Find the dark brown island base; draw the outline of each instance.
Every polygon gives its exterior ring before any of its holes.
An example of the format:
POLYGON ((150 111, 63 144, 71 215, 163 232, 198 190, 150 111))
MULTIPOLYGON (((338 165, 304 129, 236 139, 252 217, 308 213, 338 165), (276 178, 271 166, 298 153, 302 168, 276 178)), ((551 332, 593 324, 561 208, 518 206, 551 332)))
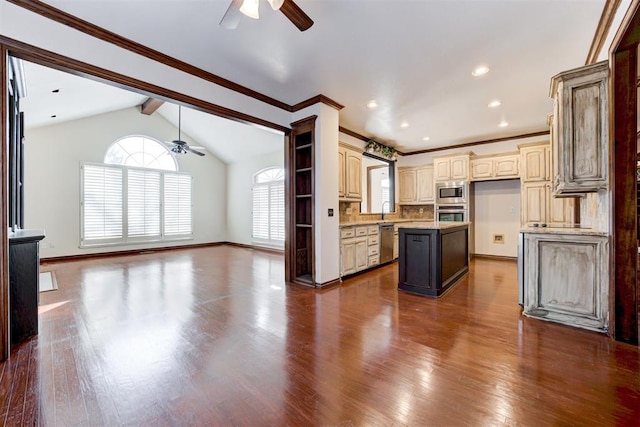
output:
POLYGON ((455 284, 462 277, 469 272, 468 222, 417 222, 398 225, 399 233, 399 279, 398 286, 400 290, 427 296, 439 297, 455 284))

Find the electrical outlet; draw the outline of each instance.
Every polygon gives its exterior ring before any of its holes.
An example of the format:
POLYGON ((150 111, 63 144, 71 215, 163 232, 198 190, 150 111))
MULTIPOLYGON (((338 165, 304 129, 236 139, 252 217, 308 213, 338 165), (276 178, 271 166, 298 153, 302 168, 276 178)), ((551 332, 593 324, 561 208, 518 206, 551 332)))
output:
POLYGON ((511 207, 510 209, 510 213, 513 214, 517 213, 516 212, 516 208, 515 207, 511 207))
POLYGON ((424 208, 419 208, 419 212, 420 214, 424 213, 424 208))

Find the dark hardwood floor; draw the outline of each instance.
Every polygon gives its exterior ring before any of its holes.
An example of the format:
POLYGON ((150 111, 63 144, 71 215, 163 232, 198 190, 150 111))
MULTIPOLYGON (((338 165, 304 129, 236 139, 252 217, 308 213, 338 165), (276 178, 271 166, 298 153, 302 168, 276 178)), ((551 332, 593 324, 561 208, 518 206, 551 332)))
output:
POLYGON ((479 259, 472 261, 470 274, 439 300, 397 292, 397 263, 346 280, 342 285, 321 291, 285 284, 282 256, 235 247, 216 247, 53 264, 45 267, 55 272, 59 290, 40 294, 40 335, 12 349, 11 359, 0 366, 0 425, 134 425, 138 426, 189 425, 457 426, 638 425, 640 421, 640 349, 611 340, 599 334, 522 317, 517 302, 516 262, 479 259))

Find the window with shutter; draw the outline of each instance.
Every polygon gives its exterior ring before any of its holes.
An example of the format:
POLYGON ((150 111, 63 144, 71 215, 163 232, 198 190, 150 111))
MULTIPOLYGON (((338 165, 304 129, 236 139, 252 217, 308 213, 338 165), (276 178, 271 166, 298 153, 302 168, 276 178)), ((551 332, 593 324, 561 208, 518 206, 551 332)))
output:
POLYGON ((254 174, 253 199, 253 217, 252 240, 256 243, 279 247, 284 247, 285 233, 284 172, 283 168, 270 168, 254 174))
POLYGON ((191 175, 177 172, 177 164, 173 155, 162 143, 146 137, 135 136, 121 139, 112 144, 105 156, 105 164, 96 164, 86 163, 82 165, 81 225, 81 246, 130 243, 146 241, 172 240, 192 237, 192 203, 191 196, 192 180, 191 175))

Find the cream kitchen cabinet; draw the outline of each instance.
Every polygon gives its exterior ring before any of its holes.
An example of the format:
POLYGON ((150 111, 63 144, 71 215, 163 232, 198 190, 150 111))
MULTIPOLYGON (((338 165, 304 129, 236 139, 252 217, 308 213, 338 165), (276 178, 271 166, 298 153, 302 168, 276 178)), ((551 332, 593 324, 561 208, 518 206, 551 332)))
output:
POLYGON ((520 175, 522 182, 549 181, 550 177, 550 147, 548 143, 541 144, 538 143, 534 144, 519 145, 521 173, 520 175))
POLYGON ((609 150, 608 107, 608 83, 609 69, 607 60, 599 63, 582 67, 561 73, 553 77, 551 81, 550 96, 554 98, 554 114, 551 128, 553 143, 553 190, 555 194, 572 194, 592 192, 608 188, 608 154, 609 150))
POLYGON ((470 152, 458 155, 434 158, 434 177, 435 181, 465 181, 469 180, 470 175, 469 171, 470 157, 473 153, 470 152))
POLYGON ((535 223, 539 224, 558 225, 575 224, 575 210, 576 202, 574 198, 557 198, 553 196, 549 182, 540 181, 542 182, 521 183, 521 225, 529 225, 535 223))
POLYGON ((399 204, 409 204, 415 202, 417 199, 417 168, 413 167, 398 167, 399 189, 399 204))
POLYGON ((408 167, 398 168, 399 184, 399 204, 432 204, 434 201, 434 170, 433 165, 425 165, 418 167, 408 167))
POLYGON ((471 181, 493 180, 519 178, 519 154, 513 154, 497 155, 477 157, 471 159, 471 181))
POLYGON ((379 257, 378 226, 355 226, 341 227, 340 232, 341 239, 340 244, 340 275, 344 276, 358 272, 378 263, 375 257, 379 257))
POLYGON ((609 302, 608 294, 609 284, 609 247, 608 236, 570 233, 525 232, 524 237, 524 302, 523 313, 527 316, 602 332, 608 332, 609 302))
POLYGON ((362 197, 362 153, 345 145, 340 145, 338 151, 338 168, 339 180, 338 184, 339 200, 361 201, 362 197))

